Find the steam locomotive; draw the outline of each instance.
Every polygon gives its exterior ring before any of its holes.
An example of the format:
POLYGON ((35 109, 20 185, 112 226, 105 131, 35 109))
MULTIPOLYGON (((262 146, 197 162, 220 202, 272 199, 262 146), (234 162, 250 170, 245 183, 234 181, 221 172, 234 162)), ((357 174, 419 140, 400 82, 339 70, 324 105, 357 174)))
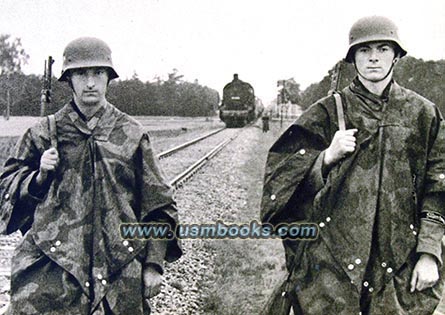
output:
POLYGON ((254 89, 249 83, 242 81, 238 78, 238 74, 234 74, 234 79, 223 88, 223 97, 221 105, 219 109, 220 118, 229 128, 238 127, 242 127, 258 118, 261 114, 263 107, 261 101, 255 98, 254 89))

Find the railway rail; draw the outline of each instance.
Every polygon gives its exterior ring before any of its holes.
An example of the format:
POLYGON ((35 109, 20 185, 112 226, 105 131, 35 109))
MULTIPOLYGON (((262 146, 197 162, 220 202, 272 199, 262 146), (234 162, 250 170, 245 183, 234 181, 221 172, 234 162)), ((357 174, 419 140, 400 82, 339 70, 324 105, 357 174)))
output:
MULTIPOLYGON (((182 187, 185 182, 190 178, 213 157, 232 141, 235 139, 240 132, 239 132, 232 136, 229 135, 227 138, 220 142, 210 150, 204 155, 198 159, 184 170, 179 173, 174 175, 169 181, 170 185, 178 188, 182 187)), ((187 142, 174 147, 167 150, 157 155, 158 159, 164 159, 182 150, 200 142, 227 129, 225 127, 216 130, 187 142)))
POLYGON ((194 174, 214 156, 233 140, 234 140, 239 133, 234 137, 232 137, 221 142, 209 152, 198 160, 184 171, 176 176, 170 181, 170 185, 174 186, 177 188, 181 187, 184 182, 190 178, 194 174))
MULTIPOLYGON (((176 187, 174 188, 179 188, 213 157, 232 141, 235 139, 240 132, 239 131, 236 135, 222 141, 207 153, 183 171, 178 174, 168 181, 170 185, 176 187)), ((227 129, 228 128, 224 127, 218 129, 179 145, 172 148, 166 150, 158 154, 157 157, 160 160, 164 159, 182 150, 200 142, 227 129)))
POLYGON ((174 147, 158 154, 157 157, 158 159, 162 159, 167 157, 185 148, 203 140, 209 138, 209 137, 218 133, 226 129, 225 127, 218 129, 209 133, 205 135, 194 139, 180 145, 174 147))

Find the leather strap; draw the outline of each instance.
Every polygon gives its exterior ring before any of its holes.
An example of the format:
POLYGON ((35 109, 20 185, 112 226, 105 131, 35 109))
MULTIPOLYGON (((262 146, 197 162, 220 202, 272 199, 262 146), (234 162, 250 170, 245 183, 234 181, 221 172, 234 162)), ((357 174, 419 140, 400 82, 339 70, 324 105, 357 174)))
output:
POLYGON ((337 111, 338 121, 339 130, 343 131, 346 130, 344 113, 343 108, 341 97, 339 93, 334 92, 333 95, 335 99, 336 107, 337 111))
POLYGON ((52 114, 47 116, 48 122, 49 134, 51 143, 51 147, 57 148, 57 134, 55 116, 52 114))

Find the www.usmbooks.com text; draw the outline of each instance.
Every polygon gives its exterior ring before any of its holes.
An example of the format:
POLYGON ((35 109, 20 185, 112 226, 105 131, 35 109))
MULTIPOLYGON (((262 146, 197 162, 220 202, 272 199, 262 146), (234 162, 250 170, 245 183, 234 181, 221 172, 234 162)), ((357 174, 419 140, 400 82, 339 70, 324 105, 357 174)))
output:
POLYGON ((314 223, 303 222, 287 224, 281 224, 276 226, 269 224, 262 224, 257 221, 241 224, 227 224, 221 221, 216 221, 215 223, 193 224, 184 224, 178 225, 174 230, 168 223, 155 223, 121 224, 120 229, 122 239, 172 239, 176 238, 185 239, 265 239, 276 238, 300 240, 315 240, 318 236, 318 225, 314 223))

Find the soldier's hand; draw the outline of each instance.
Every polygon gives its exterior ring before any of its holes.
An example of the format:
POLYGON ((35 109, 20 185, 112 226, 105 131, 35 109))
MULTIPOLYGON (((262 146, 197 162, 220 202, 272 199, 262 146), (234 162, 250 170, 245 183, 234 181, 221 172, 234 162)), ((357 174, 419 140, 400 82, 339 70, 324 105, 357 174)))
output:
POLYGON ((46 181, 48 177, 48 173, 55 170, 57 168, 59 161, 59 157, 58 152, 55 148, 51 148, 43 152, 40 161, 39 173, 36 177, 36 181, 38 185, 41 185, 46 181))
POLYGON ((410 291, 413 292, 416 290, 421 291, 427 288, 434 286, 439 279, 439 275, 437 263, 436 258, 429 254, 422 254, 416 264, 412 274, 411 281, 411 286, 410 291))
POLYGON ((347 129, 349 130, 340 131, 340 130, 336 132, 332 141, 329 147, 325 151, 323 162, 325 166, 331 166, 336 163, 343 158, 348 154, 354 152, 356 145, 356 140, 355 133, 359 130, 355 129, 347 129))
POLYGON ((144 269, 143 273, 144 289, 144 297, 147 299, 151 298, 159 294, 161 290, 162 279, 162 275, 154 268, 149 266, 144 269))

